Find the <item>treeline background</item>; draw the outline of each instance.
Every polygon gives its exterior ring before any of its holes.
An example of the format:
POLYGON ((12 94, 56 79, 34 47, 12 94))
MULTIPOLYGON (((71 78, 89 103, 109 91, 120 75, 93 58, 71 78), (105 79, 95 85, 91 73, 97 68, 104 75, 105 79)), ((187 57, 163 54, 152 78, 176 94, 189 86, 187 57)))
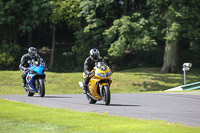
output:
POLYGON ((67 72, 82 71, 85 58, 89 56, 89 50, 92 48, 97 48, 113 70, 119 70, 140 67, 160 67, 161 72, 171 72, 175 73, 180 71, 184 62, 191 62, 195 68, 200 66, 200 14, 200 0, 109 0, 0 0, 0 70, 17 70, 20 62, 21 56, 27 52, 28 48, 32 46, 37 48, 40 55, 45 61, 49 70, 57 72, 67 72))

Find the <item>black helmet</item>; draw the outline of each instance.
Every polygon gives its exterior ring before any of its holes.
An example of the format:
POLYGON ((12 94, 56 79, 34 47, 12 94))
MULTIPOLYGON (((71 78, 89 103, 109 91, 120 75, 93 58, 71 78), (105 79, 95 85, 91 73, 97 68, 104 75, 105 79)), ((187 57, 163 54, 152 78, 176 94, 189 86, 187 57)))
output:
POLYGON ((97 61, 99 59, 100 55, 99 51, 95 48, 94 48, 90 50, 90 57, 95 61, 97 61))
POLYGON ((33 47, 30 47, 28 50, 29 55, 33 58, 37 55, 37 49, 33 47))

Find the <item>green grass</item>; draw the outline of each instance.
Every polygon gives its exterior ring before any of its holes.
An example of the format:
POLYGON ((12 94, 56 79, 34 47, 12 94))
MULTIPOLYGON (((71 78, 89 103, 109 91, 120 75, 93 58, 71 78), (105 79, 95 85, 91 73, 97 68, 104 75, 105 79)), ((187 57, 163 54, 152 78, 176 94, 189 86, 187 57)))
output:
MULTIPOLYGON (((116 72, 115 71, 112 77, 113 82, 111 86, 111 93, 127 93, 142 92, 157 91, 161 91, 178 86, 183 84, 183 74, 182 72, 178 74, 173 74, 159 73, 160 68, 135 68, 137 69, 132 69, 124 71, 116 72)), ((83 81, 82 76, 82 72, 72 73, 59 73, 47 72, 46 85, 46 94, 75 94, 82 93, 82 91, 78 85, 78 81, 83 81)), ((24 90, 21 86, 21 72, 19 71, 0 71, 0 95, 23 94, 25 94, 24 90)), ((196 82, 200 80, 200 69, 196 69, 192 68, 192 70, 187 72, 187 83, 189 83, 196 82)))
POLYGON ((179 124, 168 123, 164 121, 156 120, 142 120, 124 117, 114 116, 110 115, 107 113, 102 114, 94 113, 87 113, 74 111, 66 109, 55 109, 49 108, 33 105, 0 99, 0 132, 3 133, 13 132, 17 133, 38 132, 46 133, 53 132, 64 132, 71 133, 69 132, 78 133, 162 133, 196 133, 200 131, 200 128, 186 126, 179 124))
MULTIPOLYGON (((109 133, 109 132, 118 133, 141 133, 145 132, 152 133, 195 133, 200 131, 199 126, 198 128, 186 126, 180 124, 176 124, 168 123, 164 121, 153 120, 142 120, 124 117, 113 116, 106 112, 104 114, 92 113, 86 113, 74 111, 66 109, 54 109, 48 108, 22 103, 4 100, 0 98, 0 132, 6 133, 9 132, 23 132, 63 132, 86 133, 104 132, 109 133)), ((173 87, 178 86, 183 84, 183 74, 165 74, 159 73, 159 68, 138 68, 119 72, 115 72, 112 77, 113 82, 111 86, 111 93, 126 93, 158 91, 165 90, 173 87)), ((78 85, 78 81, 82 81, 82 72, 74 73, 59 73, 47 72, 46 85, 46 94, 77 94, 82 92, 78 85)), ((0 95, 10 95, 21 94, 25 95, 24 89, 21 86, 21 71, 0 71, 0 95)), ((199 81, 200 77, 200 69, 194 69, 191 71, 187 72, 187 83, 199 81)))

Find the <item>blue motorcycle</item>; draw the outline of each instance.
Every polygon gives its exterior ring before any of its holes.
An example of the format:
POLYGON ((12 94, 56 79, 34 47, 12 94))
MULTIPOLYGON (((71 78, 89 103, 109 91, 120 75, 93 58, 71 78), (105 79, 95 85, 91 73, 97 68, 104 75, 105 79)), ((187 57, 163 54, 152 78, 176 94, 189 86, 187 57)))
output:
POLYGON ((45 66, 46 65, 42 62, 37 61, 33 60, 29 62, 30 67, 29 65, 26 78, 26 86, 24 87, 25 89, 25 93, 26 91, 27 96, 32 96, 36 93, 38 93, 40 97, 44 97, 45 93, 45 84, 44 84, 46 76, 45 69, 46 71, 45 66))

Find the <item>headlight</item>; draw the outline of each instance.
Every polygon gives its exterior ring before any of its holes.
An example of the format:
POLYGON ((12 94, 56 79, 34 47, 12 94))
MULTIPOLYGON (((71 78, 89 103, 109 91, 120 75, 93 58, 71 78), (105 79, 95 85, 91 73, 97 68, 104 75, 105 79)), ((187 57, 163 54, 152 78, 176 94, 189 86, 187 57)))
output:
POLYGON ((106 77, 109 77, 111 74, 111 72, 107 72, 106 75, 106 77))
POLYGON ((100 77, 105 77, 104 73, 98 73, 96 74, 100 77))
POLYGON ((37 74, 37 72, 33 71, 30 72, 33 74, 37 74))

